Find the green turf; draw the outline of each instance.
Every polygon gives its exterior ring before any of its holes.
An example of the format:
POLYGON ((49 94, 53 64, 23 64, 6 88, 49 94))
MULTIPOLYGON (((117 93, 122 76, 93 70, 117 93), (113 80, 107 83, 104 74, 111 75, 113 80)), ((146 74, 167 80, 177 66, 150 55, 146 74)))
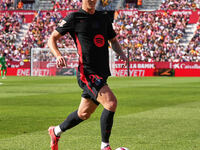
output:
MULTIPOLYGON (((200 78, 187 78, 161 77, 139 78, 118 78, 110 77, 108 83, 113 90, 118 99, 118 107, 110 141, 113 149, 122 146, 127 147, 131 150, 200 150, 200 78)), ((5 80, 0 79, 0 150, 50 150, 49 145, 50 141, 47 130, 50 125, 56 125, 62 122, 70 112, 74 111, 78 107, 80 100, 81 90, 77 84, 75 77, 9 77, 5 80)), ((100 106, 90 119, 80 124, 79 126, 72 129, 63 134, 59 144, 59 150, 100 150, 100 134, 99 119, 103 108, 100 106)))

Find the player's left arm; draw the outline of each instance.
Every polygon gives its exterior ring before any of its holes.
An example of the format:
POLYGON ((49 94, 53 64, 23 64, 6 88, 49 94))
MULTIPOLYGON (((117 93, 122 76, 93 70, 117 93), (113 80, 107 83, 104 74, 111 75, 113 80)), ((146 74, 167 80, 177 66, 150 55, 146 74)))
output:
POLYGON ((116 37, 113 38, 109 40, 111 45, 111 48, 119 55, 122 60, 128 62, 128 59, 122 49, 116 37))
POLYGON ((122 60, 126 62, 126 64, 128 63, 128 59, 122 49, 117 39, 116 34, 116 33, 113 28, 112 23, 109 16, 107 14, 105 17, 105 20, 107 24, 107 32, 108 38, 107 36, 109 43, 110 41, 111 48, 119 55, 122 60))

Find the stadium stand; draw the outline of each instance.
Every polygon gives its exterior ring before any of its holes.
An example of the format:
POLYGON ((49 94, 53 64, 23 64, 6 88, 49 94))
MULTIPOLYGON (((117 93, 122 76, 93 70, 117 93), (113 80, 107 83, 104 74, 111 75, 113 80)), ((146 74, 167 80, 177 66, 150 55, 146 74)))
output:
POLYGON ((142 7, 141 5, 140 9, 149 10, 158 10, 162 2, 162 0, 143 0, 142 7))
POLYGON ((193 9, 194 10, 198 8, 200 8, 200 1, 198 0, 163 0, 162 5, 160 7, 161 10, 189 10, 193 9))
POLYGON ((52 10, 53 6, 52 0, 36 0, 35 5, 36 9, 39 10, 52 10))
POLYGON ((184 51, 184 47, 179 44, 185 32, 185 28, 188 22, 189 15, 181 15, 179 14, 175 15, 171 15, 167 13, 157 12, 152 12, 138 13, 136 10, 133 15, 129 16, 130 15, 126 15, 122 12, 118 16, 114 23, 115 29, 119 35, 119 40, 124 50, 130 49, 130 57, 131 61, 136 61, 157 62, 159 61, 164 62, 171 61, 169 62, 181 61, 182 52, 184 51))
POLYGON ((199 62, 200 60, 200 18, 198 23, 197 28, 193 37, 188 46, 186 50, 192 57, 189 58, 193 59, 190 61, 199 62))
POLYGON ((79 0, 36 0, 35 5, 36 9, 39 10, 55 10, 53 11, 62 10, 72 10, 77 9, 81 7, 81 1, 79 0))
POLYGON ((81 6, 82 2, 79 0, 54 0, 56 1, 52 1, 53 5, 53 10, 56 10, 54 11, 59 10, 70 10, 79 9, 81 6))
POLYGON ((9 13, 8 13, 4 15, 0 15, 0 51, 6 53, 8 58, 11 60, 13 60, 18 61, 22 59, 26 59, 26 55, 27 55, 24 50, 16 47, 15 43, 18 37, 17 36, 17 35, 20 31, 22 25, 24 21, 24 20, 23 16, 15 14, 10 15, 9 13))
MULTIPOLYGON (((25 37, 25 38, 22 43, 22 47, 27 50, 31 50, 31 48, 35 48, 40 47, 38 48, 43 48, 47 47, 47 42, 48 38, 52 32, 55 28, 58 23, 61 19, 62 17, 60 13, 58 12, 49 12, 43 13, 39 12, 31 24, 25 37)), ((58 45, 59 48, 75 48, 75 45, 71 37, 67 34, 68 35, 64 36, 59 40, 58 45)))
POLYGON ((14 0, 0 0, 0 10, 13 10, 14 8, 14 0))

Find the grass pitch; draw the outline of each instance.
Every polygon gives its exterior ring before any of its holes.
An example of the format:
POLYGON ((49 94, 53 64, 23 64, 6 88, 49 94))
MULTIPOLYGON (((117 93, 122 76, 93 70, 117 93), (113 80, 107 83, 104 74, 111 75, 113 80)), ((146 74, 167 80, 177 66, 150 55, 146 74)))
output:
MULTIPOLYGON (((118 108, 115 116, 115 120, 110 141, 113 150, 118 147, 122 146, 127 147, 131 150, 200 150, 200 78, 175 78, 171 77, 129 78, 120 78, 110 77, 108 83, 113 90, 118 99, 118 108)), ((5 80, 0 80, 0 150, 50 150, 49 144, 50 140, 47 130, 49 126, 60 124, 67 116, 71 112, 77 109, 80 101, 81 91, 76 81, 75 77, 9 77, 5 80)), ((100 132, 100 124, 99 119, 103 108, 100 106, 90 119, 80 124, 79 126, 72 129, 63 134, 59 143, 59 150, 99 150, 101 141, 100 132)))

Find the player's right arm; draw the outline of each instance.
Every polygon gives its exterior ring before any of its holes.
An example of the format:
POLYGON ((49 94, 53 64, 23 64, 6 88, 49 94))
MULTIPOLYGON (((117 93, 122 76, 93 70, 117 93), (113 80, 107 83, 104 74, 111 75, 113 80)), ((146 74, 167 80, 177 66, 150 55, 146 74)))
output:
POLYGON ((66 66, 66 62, 64 58, 59 50, 57 45, 57 41, 62 35, 56 30, 54 30, 51 35, 48 41, 48 45, 51 51, 54 55, 56 58, 56 63, 58 67, 64 67, 66 66))
POLYGON ((60 37, 64 35, 68 32, 72 31, 73 33, 74 29, 74 14, 72 13, 70 14, 64 18, 65 19, 60 20, 60 22, 57 27, 52 33, 48 41, 48 45, 51 50, 51 51, 54 55, 55 57, 56 55, 57 60, 56 62, 58 67, 62 67, 66 66, 66 62, 64 58, 59 50, 57 45, 57 41, 60 37))

